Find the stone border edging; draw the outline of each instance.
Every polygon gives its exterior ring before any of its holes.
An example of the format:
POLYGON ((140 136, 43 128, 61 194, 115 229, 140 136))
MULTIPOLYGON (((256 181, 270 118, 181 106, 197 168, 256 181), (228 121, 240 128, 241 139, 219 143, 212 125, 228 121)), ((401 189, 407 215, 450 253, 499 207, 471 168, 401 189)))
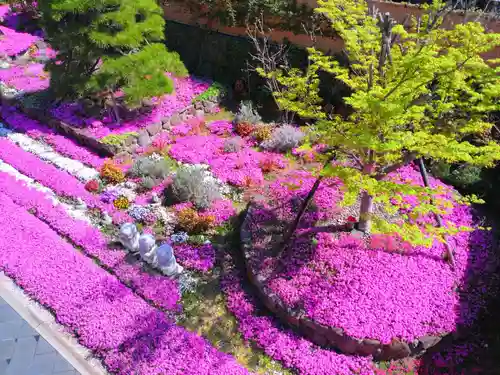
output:
POLYGON ((35 109, 26 108, 19 99, 2 97, 2 104, 18 107, 23 113, 32 119, 40 122, 55 130, 62 135, 67 136, 83 146, 88 147, 102 156, 114 156, 118 151, 116 147, 98 142, 98 140, 85 134, 82 130, 71 126, 62 121, 56 119, 48 115, 46 111, 42 111, 35 109))
POLYGON ((26 108, 18 98, 8 98, 0 94, 0 97, 2 105, 15 106, 19 108, 25 115, 46 125, 55 130, 60 134, 68 137, 74 140, 81 145, 89 148, 104 157, 112 157, 120 153, 127 153, 131 155, 138 146, 145 147, 150 145, 154 137, 163 130, 168 130, 173 126, 181 123, 191 116, 199 116, 207 114, 214 113, 217 106, 217 102, 208 100, 192 103, 180 110, 156 123, 153 123, 139 130, 137 136, 131 135, 123 142, 122 146, 115 146, 100 142, 99 140, 86 134, 81 130, 51 116, 45 110, 41 111, 36 109, 26 108))
POLYGON ((357 339, 346 335, 343 329, 323 325, 305 316, 303 312, 292 310, 284 305, 280 298, 266 287, 264 278, 256 273, 250 263, 252 246, 252 237, 247 224, 252 218, 252 203, 250 203, 240 230, 240 239, 248 278, 255 288, 260 299, 269 310, 279 317, 281 321, 294 328, 314 343, 323 347, 331 346, 346 354, 355 354, 363 356, 372 356, 377 360, 387 360, 400 359, 411 356, 417 356, 422 354, 432 347, 438 344, 447 334, 438 336, 424 336, 410 343, 395 338, 390 344, 382 344, 379 340, 369 339, 357 339))
POLYGON ((0 296, 25 320, 65 359, 82 375, 106 375, 108 374, 98 359, 92 357, 92 353, 87 349, 79 344, 75 338, 64 331, 64 328, 57 323, 51 313, 46 310, 36 302, 32 300, 8 277, 2 272, 0 272, 0 296))

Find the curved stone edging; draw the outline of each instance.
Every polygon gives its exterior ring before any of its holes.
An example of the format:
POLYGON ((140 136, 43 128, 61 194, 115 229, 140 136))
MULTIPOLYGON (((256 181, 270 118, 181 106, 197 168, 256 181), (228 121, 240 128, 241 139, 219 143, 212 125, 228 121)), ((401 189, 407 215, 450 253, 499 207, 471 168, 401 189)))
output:
POLYGON ((240 230, 240 237, 248 278, 255 288, 260 299, 268 309, 281 319, 285 323, 297 330, 311 341, 320 346, 331 346, 346 354, 355 354, 365 356, 371 355, 377 360, 389 360, 421 355, 430 348, 438 344, 446 335, 434 336, 424 336, 410 343, 395 339, 389 344, 382 344, 379 340, 369 339, 357 339, 349 336, 340 328, 326 326, 312 320, 299 311, 292 310, 284 305, 280 298, 266 287, 264 278, 255 273, 250 263, 252 244, 252 236, 248 229, 248 223, 251 219, 252 206, 250 203, 240 230))

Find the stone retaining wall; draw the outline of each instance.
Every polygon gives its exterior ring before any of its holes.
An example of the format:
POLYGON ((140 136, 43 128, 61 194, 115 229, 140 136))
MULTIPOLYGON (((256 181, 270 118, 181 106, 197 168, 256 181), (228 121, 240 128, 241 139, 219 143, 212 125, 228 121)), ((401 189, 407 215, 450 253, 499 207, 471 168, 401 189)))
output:
POLYGON ((102 156, 107 157, 112 157, 116 155, 128 156, 132 156, 137 146, 146 147, 150 145, 154 137, 163 130, 169 130, 171 126, 180 124, 190 117, 214 112, 216 108, 217 103, 210 101, 199 102, 192 104, 171 116, 163 119, 157 123, 151 124, 139 131, 137 136, 132 135, 127 138, 121 146, 110 145, 102 142, 88 134, 83 130, 68 124, 51 116, 48 111, 24 107, 22 101, 16 98, 8 98, 1 96, 1 100, 2 106, 16 106, 30 118, 47 125, 59 133, 72 139, 81 145, 90 149, 102 156))
MULTIPOLYGON (((424 336, 410 343, 395 339, 389 344, 383 344, 379 341, 367 338, 361 339, 350 337, 340 328, 325 326, 309 318, 301 311, 292 310, 284 305, 280 298, 266 286, 266 280, 253 269, 250 261, 252 257, 252 236, 248 228, 249 223, 252 219, 252 204, 250 204, 240 231, 240 236, 248 278, 255 288, 259 298, 269 310, 279 317, 282 321, 296 330, 316 344, 323 347, 332 347, 346 354, 355 354, 365 356, 371 355, 377 360, 391 360, 420 355, 440 342, 447 335, 437 336, 424 336)), ((268 241, 272 240, 269 235, 268 241)))

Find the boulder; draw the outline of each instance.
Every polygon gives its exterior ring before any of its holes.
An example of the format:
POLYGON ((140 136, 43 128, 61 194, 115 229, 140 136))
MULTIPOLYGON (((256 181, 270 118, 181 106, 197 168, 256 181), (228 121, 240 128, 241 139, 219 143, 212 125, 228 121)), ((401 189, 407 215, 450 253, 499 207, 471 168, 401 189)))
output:
POLYGON ((148 125, 146 129, 150 136, 152 137, 159 133, 162 129, 162 124, 161 122, 158 122, 148 125))
POLYGON ((151 139, 147 131, 143 130, 142 129, 139 133, 138 138, 138 143, 141 147, 145 147, 149 145, 151 143, 151 139))

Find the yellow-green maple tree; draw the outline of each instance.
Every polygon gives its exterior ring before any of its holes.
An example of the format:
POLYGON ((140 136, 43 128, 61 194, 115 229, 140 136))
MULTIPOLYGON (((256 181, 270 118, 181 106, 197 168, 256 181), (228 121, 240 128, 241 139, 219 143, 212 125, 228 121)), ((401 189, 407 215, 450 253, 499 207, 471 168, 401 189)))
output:
POLYGON ((435 200, 439 192, 435 189, 396 183, 387 178, 388 174, 421 157, 488 167, 500 159, 500 145, 492 141, 479 144, 469 142, 471 136, 488 133, 493 125, 488 120, 488 114, 499 109, 500 86, 497 65, 500 60, 486 60, 483 55, 500 44, 500 34, 486 32, 480 22, 460 23, 446 29, 443 24, 448 7, 440 1, 424 6, 420 18, 411 17, 405 25, 398 23, 387 14, 381 14, 364 0, 320 0, 316 11, 325 15, 331 22, 331 26, 344 41, 344 52, 349 63, 342 65, 335 59, 313 48, 309 49, 309 67, 304 71, 293 69, 259 73, 268 78, 276 78, 285 90, 273 94, 280 106, 313 121, 315 138, 336 150, 337 160, 323 168, 321 174, 342 178, 345 188, 344 204, 352 204, 361 195, 359 226, 360 230, 385 233, 399 233, 403 239, 415 244, 431 244, 435 238, 444 240, 445 236, 467 228, 457 228, 448 222, 442 227, 417 225, 412 219, 390 224, 373 214, 374 202, 384 204, 387 210, 397 210, 390 203, 390 199, 402 194, 418 197, 419 203, 407 220, 428 213, 443 214, 446 203, 435 200), (325 71, 349 87, 353 93, 343 99, 352 109, 352 113, 345 117, 329 114, 322 110, 318 74, 325 71))

